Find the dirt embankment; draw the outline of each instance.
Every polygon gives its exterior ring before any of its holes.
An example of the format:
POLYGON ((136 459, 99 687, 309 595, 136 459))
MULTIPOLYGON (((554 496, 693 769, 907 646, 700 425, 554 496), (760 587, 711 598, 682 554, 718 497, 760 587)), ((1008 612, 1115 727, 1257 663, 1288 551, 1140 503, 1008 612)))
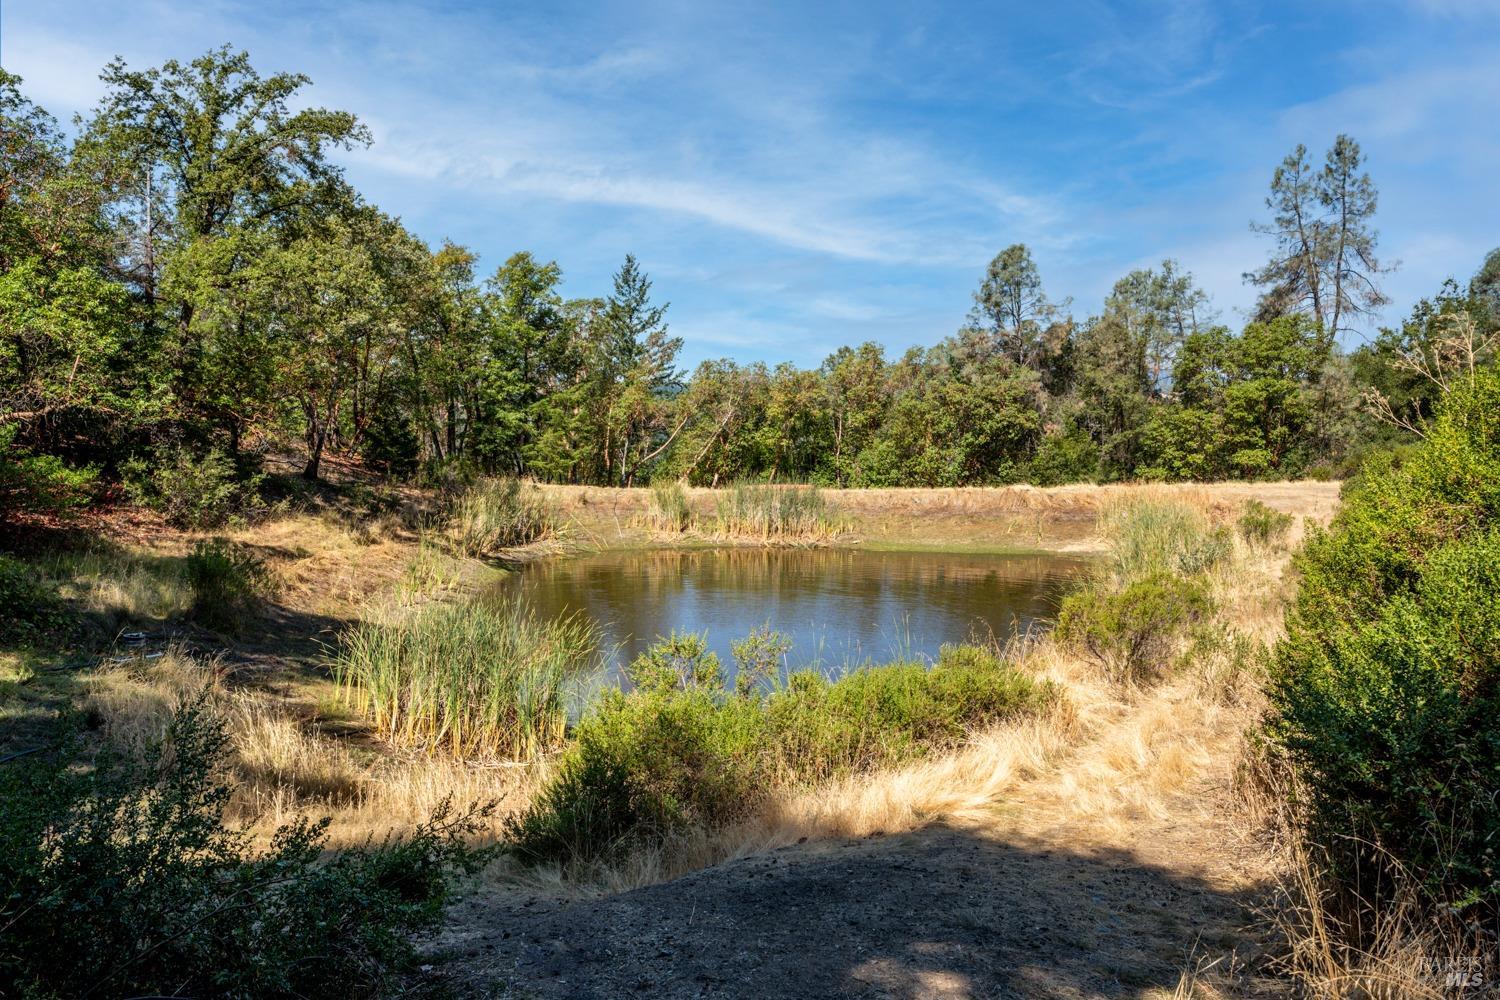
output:
MULTIPOLYGON (((1297 481, 1262 483, 1076 485, 1042 488, 1028 486, 888 489, 826 489, 821 492, 830 509, 850 522, 850 530, 841 543, 893 548, 1090 550, 1098 547, 1097 526, 1099 513, 1110 505, 1146 497, 1181 500, 1225 517, 1253 498, 1294 517, 1328 521, 1338 503, 1339 482, 1297 481)), ((547 485, 540 488, 554 500, 575 540, 602 547, 663 543, 662 537, 641 526, 651 503, 651 490, 547 485)), ((723 490, 688 488, 688 504, 697 517, 711 520, 723 490)))

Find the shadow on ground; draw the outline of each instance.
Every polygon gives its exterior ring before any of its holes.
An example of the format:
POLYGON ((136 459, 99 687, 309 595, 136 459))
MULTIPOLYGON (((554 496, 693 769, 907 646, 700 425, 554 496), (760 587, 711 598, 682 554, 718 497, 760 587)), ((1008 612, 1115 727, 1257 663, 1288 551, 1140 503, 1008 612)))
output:
POLYGON ((1180 972, 1202 954, 1219 955, 1231 949, 1246 918, 1244 899, 1196 879, 1148 865, 1129 852, 1067 853, 1044 846, 995 840, 969 830, 940 825, 910 834, 812 847, 794 847, 697 872, 682 879, 600 900, 561 905, 539 900, 498 907, 475 899, 455 912, 454 953, 481 987, 536 997, 859 997, 863 998, 1140 997, 1176 987, 1180 972))

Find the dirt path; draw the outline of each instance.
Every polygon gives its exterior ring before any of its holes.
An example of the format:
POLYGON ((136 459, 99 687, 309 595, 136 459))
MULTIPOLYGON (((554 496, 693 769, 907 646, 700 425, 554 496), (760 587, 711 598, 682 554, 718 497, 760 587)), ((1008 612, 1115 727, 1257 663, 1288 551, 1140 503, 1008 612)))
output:
POLYGON ((1258 890, 1223 792, 1230 754, 1201 742, 1212 721, 1199 715, 1184 733, 1162 727, 1192 689, 1181 685, 1101 709, 1091 734, 1046 773, 1018 786, 990 806, 907 833, 791 846, 604 899, 568 903, 541 897, 476 896, 455 908, 449 944, 468 978, 503 996, 561 998, 658 997, 1042 998, 1171 996, 1184 969, 1247 949, 1248 904, 1258 890), (1139 789, 1157 786, 1156 769, 1180 766, 1184 754, 1206 761, 1185 782, 1145 796, 1139 789))

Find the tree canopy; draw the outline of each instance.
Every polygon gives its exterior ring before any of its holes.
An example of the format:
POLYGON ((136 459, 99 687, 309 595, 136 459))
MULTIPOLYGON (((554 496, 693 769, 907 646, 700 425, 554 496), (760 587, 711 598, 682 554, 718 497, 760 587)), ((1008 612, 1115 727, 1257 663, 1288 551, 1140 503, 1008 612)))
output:
POLYGON ((893 358, 876 342, 837 348, 815 369, 711 359, 685 373, 664 302, 638 259, 626 255, 604 295, 565 297, 561 265, 518 250, 485 277, 469 248, 425 242, 347 183, 337 155, 371 139, 352 113, 306 106, 301 74, 259 75, 246 54, 227 47, 144 71, 114 61, 102 72, 107 95, 71 137, 25 95, 21 80, 0 70, 0 478, 0 506, 52 503, 145 458, 171 465, 215 456, 246 477, 269 449, 299 449, 305 477, 318 479, 330 451, 402 478, 472 470, 623 487, 670 477, 708 485, 751 479, 859 486, 1049 483, 1081 479, 1274 477, 1347 473, 1364 451, 1415 436, 1439 394, 1430 363, 1448 363, 1459 322, 1474 363, 1488 364, 1500 310, 1500 249, 1364 346, 1345 354, 1346 335, 1385 302, 1374 221, 1378 195, 1357 142, 1339 135, 1318 167, 1300 144, 1273 172, 1267 204, 1271 257, 1245 277, 1262 290, 1257 316, 1237 332, 1223 324, 1191 273, 1173 258, 1121 276, 1095 316, 1074 316, 1070 299, 1051 296, 1030 247, 1012 243, 982 268, 963 328, 893 358))

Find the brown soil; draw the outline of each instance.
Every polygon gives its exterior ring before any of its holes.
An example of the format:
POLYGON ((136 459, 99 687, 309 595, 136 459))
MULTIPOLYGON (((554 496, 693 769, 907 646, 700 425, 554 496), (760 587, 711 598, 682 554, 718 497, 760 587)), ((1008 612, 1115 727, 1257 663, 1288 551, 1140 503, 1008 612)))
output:
POLYGON ((946 817, 914 832, 794 846, 725 863, 667 882, 600 899, 567 901, 539 893, 478 893, 454 907, 445 944, 463 979, 496 996, 561 998, 644 996, 673 999, 694 997, 1053 998, 1173 996, 1186 969, 1213 963, 1219 988, 1241 996, 1275 991, 1238 971, 1254 958, 1250 907, 1263 891, 1256 850, 1238 830, 1236 814, 1224 792, 1228 771, 1219 765, 1157 801, 1154 809, 1079 810, 1077 800, 1109 794, 1090 773, 1119 737, 1162 703, 1147 697, 1145 706, 1129 706, 1064 761, 984 810, 946 817))

